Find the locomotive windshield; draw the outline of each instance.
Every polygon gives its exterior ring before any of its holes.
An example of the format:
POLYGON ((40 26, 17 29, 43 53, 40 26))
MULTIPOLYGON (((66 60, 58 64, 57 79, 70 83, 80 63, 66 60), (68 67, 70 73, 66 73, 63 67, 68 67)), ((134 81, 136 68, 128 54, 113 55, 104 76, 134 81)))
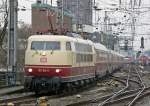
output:
POLYGON ((33 41, 31 44, 31 50, 60 50, 60 42, 54 41, 33 41))

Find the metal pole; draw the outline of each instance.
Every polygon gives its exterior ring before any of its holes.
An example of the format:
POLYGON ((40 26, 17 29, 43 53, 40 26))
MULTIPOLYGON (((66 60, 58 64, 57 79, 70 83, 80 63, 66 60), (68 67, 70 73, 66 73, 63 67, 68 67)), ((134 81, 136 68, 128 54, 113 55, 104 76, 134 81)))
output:
POLYGON ((95 4, 96 2, 97 1, 93 0, 94 4, 95 7, 97 5, 95 4))
POLYGON ((62 15, 61 19, 62 17, 61 22, 61 32, 62 34, 64 23, 64 1, 62 0, 62 15))
POLYGON ((16 41, 17 35, 17 14, 18 8, 17 10, 18 2, 17 0, 9 0, 9 10, 8 25, 8 49, 7 64, 8 76, 7 80, 8 79, 7 81, 8 85, 15 85, 16 83, 16 68, 17 70, 16 65, 16 45, 17 39, 16 41))
POLYGON ((132 11, 131 16, 131 23, 132 21, 131 26, 132 40, 132 54, 133 52, 133 48, 134 44, 133 40, 134 42, 135 32, 135 22, 134 9, 135 4, 134 4, 132 0, 131 1, 131 7, 132 11))
POLYGON ((120 0, 119 1, 119 8, 121 8, 122 1, 120 0))
POLYGON ((95 11, 95 28, 97 24, 96 23, 96 8, 95 11))
POLYGON ((77 21, 77 25, 76 30, 78 34, 79 24, 79 19, 80 21, 79 12, 79 0, 77 0, 77 18, 76 16, 77 21))
POLYGON ((52 0, 51 0, 51 7, 53 2, 52 0))
POLYGON ((107 49, 109 47, 108 42, 109 44, 108 40, 108 36, 107 33, 108 35, 107 30, 108 32, 107 27, 108 29, 107 24, 108 19, 107 12, 107 11, 105 11, 104 22, 104 32, 106 35, 106 41, 107 49))

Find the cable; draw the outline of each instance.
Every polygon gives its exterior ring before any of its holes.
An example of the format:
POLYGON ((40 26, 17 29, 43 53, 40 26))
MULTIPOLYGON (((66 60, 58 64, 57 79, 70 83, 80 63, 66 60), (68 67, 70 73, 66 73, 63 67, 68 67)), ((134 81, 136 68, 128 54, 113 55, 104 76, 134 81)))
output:
POLYGON ((141 0, 139 0, 139 6, 141 6, 141 0))
POLYGON ((109 3, 105 1, 101 0, 97 0, 104 4, 111 6, 114 6, 118 4, 113 3, 109 3))
POLYGON ((25 1, 29 2, 33 2, 32 3, 36 1, 30 0, 25 0, 25 1))

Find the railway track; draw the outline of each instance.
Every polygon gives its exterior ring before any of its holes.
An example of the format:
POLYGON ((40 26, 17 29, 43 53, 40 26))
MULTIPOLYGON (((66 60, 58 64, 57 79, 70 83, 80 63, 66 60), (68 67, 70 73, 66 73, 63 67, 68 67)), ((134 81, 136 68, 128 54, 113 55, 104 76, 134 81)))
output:
POLYGON ((130 101, 126 105, 127 106, 133 106, 136 102, 138 100, 143 98, 141 97, 144 97, 148 95, 150 95, 150 87, 146 87, 144 91, 142 90, 144 89, 140 89, 135 91, 128 92, 127 95, 123 96, 125 95, 121 95, 116 99, 105 103, 105 105, 109 105, 112 104, 110 105, 114 104, 121 103, 119 102, 130 101), (132 100, 131 102, 130 100, 132 100))
MULTIPOLYGON (((15 104, 15 106, 20 106, 22 104, 33 104, 31 103, 36 104, 37 101, 39 97, 43 96, 41 95, 36 95, 33 93, 24 93, 17 95, 13 95, 10 97, 4 98, 0 100, 0 106, 6 106, 8 102, 9 104, 10 102, 15 104)), ((57 98, 61 96, 59 95, 53 95, 49 96, 44 96, 48 99, 57 98)))
POLYGON ((11 95, 12 94, 24 92, 24 87, 19 85, 17 86, 8 86, 1 88, 0 89, 0 95, 1 97, 7 95, 11 95))
MULTIPOLYGON (((13 94, 9 94, 9 97, 7 94, 2 96, 1 97, 0 102, 0 106, 6 106, 7 103, 11 102, 15 104, 17 106, 21 105, 22 104, 31 104, 31 103, 35 104, 37 100, 37 98, 41 97, 42 96, 44 95, 38 95, 38 96, 33 93, 11 93, 13 94)), ((67 95, 66 93, 58 95, 47 96, 46 95, 47 99, 52 99, 62 97, 66 97, 77 93, 77 92, 69 93, 67 91, 67 95)), ((83 89, 86 90, 91 88, 89 86, 78 90, 78 93, 81 92, 83 92, 83 89)), ((96 89, 98 90, 92 90, 90 91, 92 95, 94 92, 95 94, 101 90, 102 89, 96 89)), ((119 80, 113 79, 123 84, 124 85, 125 85, 125 81, 121 80, 119 80)))
MULTIPOLYGON (((129 93, 127 94, 129 95, 123 96, 121 93, 118 98, 114 100, 105 102, 104 104, 104 102, 98 105, 99 106, 103 106, 107 104, 108 105, 109 103, 109 105, 114 103, 117 102, 123 102, 123 100, 130 100, 128 99, 132 100, 131 99, 133 100, 129 102, 125 105, 128 106, 133 106, 135 103, 141 96, 142 95, 148 94, 149 90, 150 90, 150 87, 147 87, 146 89, 146 87, 138 70, 136 69, 138 68, 133 69, 135 70, 138 76, 139 82, 139 83, 141 86, 141 87, 137 92, 129 93), (147 92, 147 93, 145 92, 146 90, 147 92)), ((135 75, 135 72, 134 73, 135 75)))
MULTIPOLYGON (((142 87, 141 83, 140 82, 135 80, 129 79, 130 88, 133 89, 131 86, 133 84, 137 86, 135 87, 142 87)), ((128 78, 123 78, 112 76, 112 79, 119 81, 120 80, 121 82, 121 80, 125 82, 127 79, 128 78)))
MULTIPOLYGON (((127 102, 125 104, 128 106, 133 106, 136 102, 138 100, 145 96, 150 94, 150 86, 146 86, 143 81, 139 71, 136 66, 133 73, 132 74, 133 69, 131 67, 129 71, 128 70, 128 74, 127 78, 115 77, 114 75, 113 80, 114 80, 118 81, 124 85, 124 87, 122 87, 122 89, 117 92, 114 92, 110 94, 104 95, 103 96, 95 92, 99 92, 98 89, 90 92, 92 93, 90 94, 94 95, 94 100, 93 98, 89 98, 85 100, 84 100, 72 103, 74 102, 70 102, 67 106, 83 106, 87 105, 92 106, 90 105, 94 104, 94 106, 102 106, 109 105, 109 106, 113 105, 117 103, 123 102, 127 102), (133 76, 132 75, 136 76, 136 78, 138 80, 133 79, 132 80, 133 76), (133 84, 137 86, 138 87, 132 88, 132 87, 133 84), (135 74, 136 71, 136 75, 135 74)), ((6 106, 6 103, 11 102, 18 106, 21 104, 26 104, 31 103, 35 104, 37 100, 38 97, 33 94, 29 94, 29 95, 22 96, 14 98, 10 98, 0 101, 0 105, 2 106, 6 106)), ((66 97, 70 95, 68 94, 67 96, 63 94, 64 95, 57 95, 47 96, 48 99, 55 99, 62 97, 66 97)))
MULTIPOLYGON (((129 99, 132 100, 131 99, 133 100, 127 103, 125 104, 128 106, 133 106, 133 105, 140 96, 144 91, 146 88, 146 87, 143 81, 139 71, 137 68, 137 67, 133 69, 133 66, 131 66, 129 70, 130 70, 129 74, 127 74, 131 76, 129 76, 128 75, 127 83, 128 86, 125 87, 127 88, 128 87, 130 86, 128 85, 129 83, 129 78, 132 77, 132 76, 134 72, 134 76, 136 72, 137 76, 135 77, 137 78, 139 83, 137 83, 141 86, 139 88, 140 90, 136 92, 135 91, 132 95, 132 93, 128 93, 128 95, 124 96, 121 98, 122 94, 123 93, 117 92, 117 94, 115 94, 111 97, 109 98, 111 99, 106 99, 106 100, 99 104, 97 105, 99 106, 103 106, 107 104, 108 106, 108 102, 110 104, 111 102, 111 104, 116 101, 119 101, 125 99, 123 100, 131 98, 129 99), (119 98, 116 97, 119 96, 119 98), (132 68, 132 72, 131 70, 132 68), (117 100, 114 100, 115 99, 117 100)), ((149 87, 146 89, 149 90, 149 87)))
POLYGON ((124 104, 127 106, 133 106, 137 101, 138 100, 145 96, 150 94, 150 86, 146 86, 144 82, 141 77, 139 69, 137 67, 133 69, 132 65, 128 73, 128 77, 127 78, 123 78, 113 77, 117 80, 126 80, 126 86, 117 92, 107 95, 106 95, 102 97, 95 97, 95 99, 92 99, 81 101, 77 103, 73 103, 66 105, 69 106, 84 106, 85 104, 90 106, 89 104, 94 104, 94 106, 104 106, 108 105, 110 106, 114 104, 119 103, 125 102, 124 104), (138 85, 138 89, 132 88, 131 84, 133 84, 134 83, 138 85), (133 81, 132 77, 134 76, 131 75, 135 75, 136 72, 136 79, 137 79, 135 82, 135 77, 133 81))
POLYGON ((7 103, 11 102, 16 103, 18 101, 23 101, 24 99, 28 99, 33 98, 35 94, 33 93, 20 93, 16 94, 12 94, 8 96, 5 95, 1 97, 0 102, 0 106, 6 106, 7 103))
POLYGON ((114 94, 110 97, 108 98, 98 105, 98 106, 102 106, 106 104, 107 102, 121 94, 122 92, 126 91, 129 87, 129 81, 131 70, 129 68, 129 70, 126 82, 126 86, 119 91, 114 94))

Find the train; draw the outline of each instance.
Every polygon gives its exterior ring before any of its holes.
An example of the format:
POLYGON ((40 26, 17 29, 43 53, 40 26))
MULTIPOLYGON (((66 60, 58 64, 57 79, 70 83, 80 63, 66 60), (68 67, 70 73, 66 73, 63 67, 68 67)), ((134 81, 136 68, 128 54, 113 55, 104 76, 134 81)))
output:
POLYGON ((150 50, 147 50, 145 51, 137 58, 138 64, 145 66, 146 66, 150 65, 150 50))
POLYGON ((146 59, 146 64, 144 65, 150 65, 150 50, 145 50, 144 55, 145 53, 146 59))
POLYGON ((50 92, 52 91, 56 91, 77 85, 84 85, 94 81, 104 76, 109 73, 110 73, 114 72, 112 71, 118 69, 123 66, 126 62, 124 59, 124 56, 114 51, 108 49, 103 45, 99 43, 95 43, 89 40, 81 39, 83 38, 72 37, 61 35, 33 35, 28 38, 28 42, 25 54, 25 68, 24 66, 25 73, 25 77, 24 88, 30 91, 35 91, 33 92, 38 93, 42 91, 46 91, 50 92))

